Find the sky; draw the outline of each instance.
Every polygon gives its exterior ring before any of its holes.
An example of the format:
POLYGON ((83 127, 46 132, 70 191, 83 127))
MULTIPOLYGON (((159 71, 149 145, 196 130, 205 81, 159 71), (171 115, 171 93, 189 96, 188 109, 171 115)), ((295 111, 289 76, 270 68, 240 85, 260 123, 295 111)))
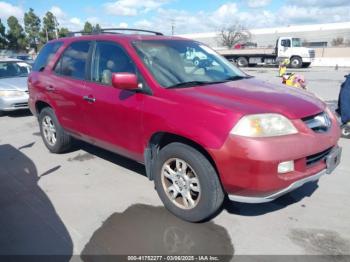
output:
POLYGON ((98 23, 103 27, 124 27, 150 29, 170 34, 173 25, 175 34, 207 32, 215 31, 233 24, 240 24, 250 29, 294 25, 321 23, 343 22, 350 21, 350 0, 287 0, 283 1, 273 0, 238 0, 234 1, 220 0, 98 0, 91 1, 70 0, 18 0, 0 1, 0 19, 4 22, 11 15, 15 15, 23 24, 23 15, 29 8, 33 8, 36 14, 42 18, 47 11, 53 12, 57 18, 61 27, 66 27, 74 32, 82 29, 86 20, 94 24, 98 23))

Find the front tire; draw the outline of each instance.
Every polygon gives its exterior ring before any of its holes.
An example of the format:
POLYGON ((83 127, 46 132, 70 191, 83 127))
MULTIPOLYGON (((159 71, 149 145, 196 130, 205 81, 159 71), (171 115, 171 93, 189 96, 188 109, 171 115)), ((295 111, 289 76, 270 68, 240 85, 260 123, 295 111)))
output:
POLYGON ((68 151, 71 146, 72 139, 63 129, 60 125, 54 112, 50 107, 46 107, 40 112, 39 117, 39 123, 41 135, 44 142, 47 147, 51 153, 62 153, 68 151))
POLYGON ((200 59, 197 57, 196 56, 193 60, 193 65, 197 67, 198 67, 200 63, 200 59))
POLYGON ((341 136, 344 138, 350 139, 350 125, 343 125, 341 128, 341 136))
POLYGON ((185 144, 175 142, 168 145, 161 149, 156 158, 154 166, 155 182, 155 186, 159 196, 167 209, 178 217, 191 222, 198 222, 209 218, 219 210, 223 202, 224 194, 217 174, 213 166, 204 155, 195 149, 185 144))
POLYGON ((292 57, 290 61, 290 67, 293 68, 301 68, 302 66, 302 59, 299 57, 292 57))

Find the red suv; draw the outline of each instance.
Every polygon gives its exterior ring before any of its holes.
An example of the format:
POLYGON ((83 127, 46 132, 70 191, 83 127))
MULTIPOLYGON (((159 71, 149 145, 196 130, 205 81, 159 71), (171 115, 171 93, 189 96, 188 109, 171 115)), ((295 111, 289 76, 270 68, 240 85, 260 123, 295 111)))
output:
POLYGON ((75 137, 145 164, 148 179, 154 180, 156 189, 165 206, 176 215, 188 221, 201 221, 210 217, 219 210, 225 196, 234 201, 253 203, 268 202, 308 182, 317 180, 326 173, 331 173, 340 161, 341 149, 336 145, 341 132, 336 119, 324 103, 311 94, 298 89, 273 85, 256 79, 244 73, 208 47, 196 41, 142 31, 135 34, 124 34, 106 30, 95 34, 64 38, 49 42, 40 52, 28 81, 30 96, 29 102, 31 111, 38 117, 43 140, 50 152, 59 153, 66 151, 75 137), (195 64, 188 53, 194 51, 202 58, 195 64))

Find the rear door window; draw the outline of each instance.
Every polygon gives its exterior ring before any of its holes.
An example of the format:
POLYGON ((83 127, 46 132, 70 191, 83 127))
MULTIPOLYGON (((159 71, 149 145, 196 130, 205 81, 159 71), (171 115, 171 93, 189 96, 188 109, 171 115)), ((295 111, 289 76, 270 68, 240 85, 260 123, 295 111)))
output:
POLYGON ((63 45, 63 42, 53 42, 45 45, 41 50, 37 58, 36 59, 32 69, 34 71, 42 71, 47 65, 51 60, 56 53, 59 48, 63 45))
POLYGON ((87 70, 89 53, 92 42, 88 41, 82 41, 78 42, 73 42, 63 53, 56 65, 54 70, 56 74, 82 80, 86 79, 86 74, 87 70))

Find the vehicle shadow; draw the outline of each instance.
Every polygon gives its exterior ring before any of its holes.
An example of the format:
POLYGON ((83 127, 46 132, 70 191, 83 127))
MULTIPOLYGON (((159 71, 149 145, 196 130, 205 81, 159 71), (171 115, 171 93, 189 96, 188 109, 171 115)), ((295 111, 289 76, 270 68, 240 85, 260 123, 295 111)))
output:
MULTIPOLYGON (((174 216, 163 207, 159 207, 141 204, 136 204, 131 206, 121 213, 114 213, 106 220, 100 228, 96 230, 82 252, 81 257, 83 261, 117 261, 116 255, 167 255, 171 256, 202 255, 218 255, 225 256, 219 261, 231 261, 234 254, 234 248, 229 235, 224 227, 217 225, 212 222, 200 223, 192 223, 184 221, 174 216)), ((119 261, 128 260, 119 257, 119 261)), ((180 259, 172 259, 174 262, 180 259)))
MULTIPOLYGON (((227 199, 224 200, 223 208, 216 213, 212 216, 214 217, 220 213, 222 209, 224 209, 228 212, 232 214, 240 215, 245 216, 257 216, 261 215, 285 208, 286 206, 297 203, 305 197, 312 195, 314 191, 318 188, 317 182, 309 182, 303 186, 279 198, 274 201, 268 203, 252 204, 245 203, 233 202, 227 199)), ((116 165, 123 167, 143 176, 146 176, 146 173, 144 165, 127 158, 111 152, 100 148, 82 141, 76 141, 75 143, 74 150, 78 150, 80 149, 93 155, 99 157, 116 165)))
POLYGON ((143 176, 147 176, 146 171, 144 165, 141 164, 135 161, 112 152, 98 147, 88 143, 81 141, 76 140, 72 149, 72 151, 75 151, 80 149, 88 153, 98 157, 122 167, 130 170, 143 176))
POLYGON ((306 197, 310 197, 315 191, 318 187, 318 182, 316 181, 307 183, 301 187, 271 202, 265 203, 253 204, 245 203, 233 202, 227 199, 225 199, 223 207, 228 213, 233 214, 244 216, 258 216, 273 212, 284 208, 290 205, 297 203, 306 197))
POLYGON ((30 110, 22 109, 24 110, 19 110, 7 112, 2 112, 2 117, 7 116, 12 118, 16 118, 28 116, 32 116, 32 112, 31 114, 30 110))
POLYGON ((39 178, 36 167, 32 160, 19 150, 10 145, 0 145, 0 233, 0 256, 10 256, 9 261, 18 261, 22 260, 31 261, 68 261, 72 258, 73 246, 71 238, 65 226, 56 212, 48 197, 38 185, 39 178))

